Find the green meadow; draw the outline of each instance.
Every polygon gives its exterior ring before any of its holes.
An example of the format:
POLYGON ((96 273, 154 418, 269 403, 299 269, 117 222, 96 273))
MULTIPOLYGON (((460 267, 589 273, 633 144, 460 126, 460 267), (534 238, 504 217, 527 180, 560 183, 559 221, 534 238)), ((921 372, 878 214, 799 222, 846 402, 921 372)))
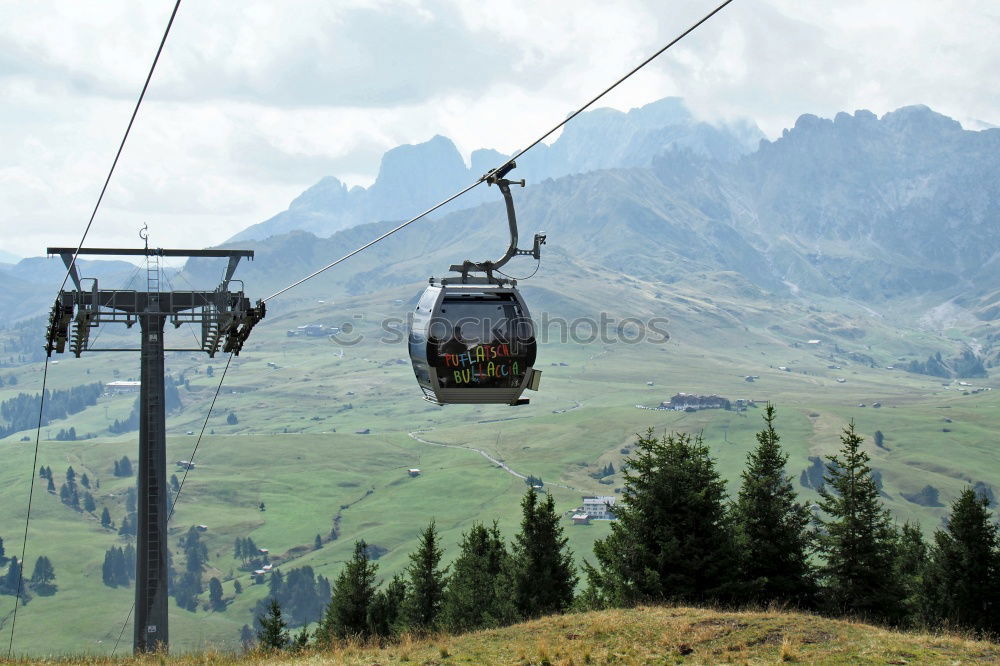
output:
MULTIPOLYGON (((796 481, 811 457, 835 453, 841 428, 854 419, 883 478, 885 502, 899 520, 918 521, 928 532, 940 525, 948 504, 967 483, 1000 480, 993 435, 1000 426, 1000 392, 970 390, 993 387, 993 380, 969 380, 972 386, 886 367, 959 343, 967 333, 952 330, 950 339, 912 324, 899 328, 848 304, 822 304, 825 314, 803 303, 772 304, 760 295, 741 294, 725 275, 665 294, 635 280, 602 283, 594 302, 615 303, 623 312, 668 316, 669 342, 560 341, 558 328, 541 344, 537 366, 543 373, 541 389, 527 406, 436 406, 420 399, 403 343, 384 319, 404 316, 417 285, 362 297, 323 298, 320 288, 275 305, 230 367, 169 527, 175 566, 183 555, 176 542, 192 525, 204 525, 210 565, 204 576, 221 579, 228 604, 224 611, 184 611, 171 602, 171 649, 237 649, 240 626, 252 623, 252 608, 268 593, 233 558, 234 539, 250 536, 282 571, 305 565, 332 579, 359 538, 386 550, 377 563, 383 579, 403 570, 420 530, 435 519, 450 559, 462 534, 476 521, 497 522, 508 539, 517 529, 524 481, 491 461, 483 453, 519 474, 541 477, 567 517, 564 526, 578 561, 588 558, 594 541, 608 533, 608 522, 575 527, 568 517, 584 495, 614 495, 622 486, 621 469, 637 432, 687 431, 704 436, 734 494, 745 457, 761 424, 759 407, 768 400, 778 406, 778 427, 790 457, 788 471, 796 481), (676 412, 650 409, 679 391, 755 401, 747 411, 676 412), (361 343, 286 334, 304 324, 353 322, 361 343), (903 498, 929 484, 940 490, 941 507, 924 507, 903 498), (617 471, 601 483, 590 475, 611 462, 617 471), (835 325, 848 335, 821 334, 818 327, 835 325), (885 449, 871 443, 876 429, 885 435, 885 449)), ((135 480, 113 477, 113 461, 124 455, 136 460, 136 432, 113 437, 107 427, 130 413, 136 395, 103 396, 93 408, 42 427, 38 463, 53 468, 57 490, 69 465, 92 481, 97 516, 66 508, 36 476, 26 561, 29 569, 40 554, 52 559, 59 591, 51 597, 35 596, 17 612, 15 654, 109 654, 132 606, 133 589, 105 587, 100 578, 104 552, 127 540, 99 525, 100 508, 107 505, 117 525, 125 514, 124 494, 135 480), (58 430, 72 426, 84 441, 53 441, 58 430)), ((180 352, 168 354, 167 371, 178 385, 182 408, 168 415, 168 460, 190 459, 227 359, 180 352)), ((35 435, 33 428, 0 440, 0 531, 8 556, 20 554, 35 435)), ((50 389, 138 376, 137 354, 89 353, 79 360, 65 355, 49 366, 50 389)), ((41 363, 1 370, 0 400, 39 389, 42 375, 41 363)), ((584 311, 569 281, 557 291, 535 293, 543 308, 570 313, 584 311)), ((2 596, 0 642, 10 638, 13 597, 2 596)), ((128 344, 130 334, 109 330, 96 346, 128 344)), ((191 334, 183 329, 169 333, 172 344, 191 345, 191 334)), ((116 655, 131 651, 131 629, 127 625, 116 655)), ((799 488, 805 501, 815 500, 814 489, 799 488)))

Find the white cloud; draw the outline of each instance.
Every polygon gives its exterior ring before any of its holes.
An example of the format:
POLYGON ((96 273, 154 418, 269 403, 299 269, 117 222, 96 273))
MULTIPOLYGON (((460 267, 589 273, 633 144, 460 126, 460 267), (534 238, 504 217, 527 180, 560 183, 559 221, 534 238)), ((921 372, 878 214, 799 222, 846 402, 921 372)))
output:
MULTIPOLYGON (((238 3, 204 1, 183 3, 154 79, 89 242, 120 245, 135 242, 135 229, 148 221, 158 245, 212 244, 283 209, 294 196, 324 175, 334 175, 351 184, 371 182, 383 150, 444 133, 466 154, 479 147, 518 150, 713 7, 703 0, 568 1, 487 3, 458 0, 249 1, 238 3)), ((906 104, 924 103, 975 127, 999 123, 1000 90, 993 81, 1000 66, 1000 7, 987 0, 802 3, 795 0, 739 0, 599 104, 624 109, 670 95, 684 96, 697 114, 707 118, 751 117, 772 137, 806 111, 826 116, 863 107, 881 113, 906 104)), ((75 244, 90 213, 173 3, 71 2, 0 3, 0 248, 30 256, 51 244, 75 244)))

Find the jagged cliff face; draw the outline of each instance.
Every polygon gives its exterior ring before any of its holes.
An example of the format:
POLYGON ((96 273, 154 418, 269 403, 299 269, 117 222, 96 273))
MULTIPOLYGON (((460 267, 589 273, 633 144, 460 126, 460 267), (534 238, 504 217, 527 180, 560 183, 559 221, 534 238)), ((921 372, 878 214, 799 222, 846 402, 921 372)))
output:
MULTIPOLYGON (((469 169, 451 140, 438 135, 425 143, 395 147, 383 156, 378 176, 370 188, 348 188, 332 176, 324 178, 293 201, 289 209, 232 237, 232 241, 259 239, 296 230, 307 231, 322 237, 361 223, 405 219, 456 192, 508 158, 495 150, 485 149, 472 152, 469 169)), ((554 145, 539 145, 519 161, 517 177, 533 182, 601 169, 650 166, 655 156, 670 148, 681 148, 715 160, 730 161, 756 148, 763 134, 748 120, 718 127, 694 120, 678 98, 668 98, 625 113, 605 108, 583 114, 566 128, 554 145)), ((495 199, 497 195, 482 188, 466 195, 443 212, 466 209, 495 199)))
MULTIPOLYGON (((1000 286, 1000 130, 964 131, 958 123, 923 106, 905 107, 879 118, 869 112, 841 113, 831 120, 805 114, 776 141, 761 141, 758 129, 746 123, 717 128, 695 121, 677 99, 667 99, 627 113, 602 109, 583 115, 551 146, 541 146, 521 160, 517 174, 536 184, 517 196, 525 233, 544 228, 567 253, 608 268, 671 282, 693 271, 734 271, 771 292, 811 292, 876 301, 934 291, 990 292, 1000 286)), ((324 236, 366 222, 405 218, 456 190, 504 159, 494 151, 477 151, 467 169, 453 144, 442 136, 423 144, 389 150, 373 187, 348 190, 334 178, 324 179, 293 202, 289 210, 241 234, 241 240, 298 229, 324 236)), ((460 203, 465 208, 489 200, 491 207, 441 215, 437 239, 462 234, 469 252, 501 240, 503 224, 491 225, 499 210, 494 192, 481 187, 460 203), (487 228, 478 240, 461 230, 487 228)))
POLYGON ((837 291, 868 299, 890 298, 909 292, 934 290, 997 280, 996 254, 1000 247, 1000 131, 965 132, 958 123, 921 106, 905 107, 878 119, 867 111, 838 114, 832 122, 806 114, 778 140, 743 158, 733 176, 752 213, 749 222, 772 243, 770 255, 778 263, 786 252, 787 279, 809 288, 837 291))
MULTIPOLYGON (((762 141, 753 126, 710 127, 692 119, 677 100, 665 100, 629 113, 601 110, 585 115, 554 144, 531 152, 515 173, 529 179, 529 187, 516 193, 522 237, 544 229, 549 235, 546 267, 550 275, 575 275, 582 263, 613 280, 621 273, 669 284, 711 274, 739 275, 740 289, 763 290, 774 296, 843 296, 873 304, 928 295, 927 309, 946 302, 950 312, 959 309, 971 319, 992 320, 1000 316, 1000 129, 965 131, 956 122, 921 106, 905 107, 879 118, 867 111, 839 114, 832 120, 804 115, 776 141, 762 141)), ((241 269, 242 276, 260 286, 281 287, 388 229, 392 221, 410 216, 467 184, 505 158, 495 151, 475 151, 468 169, 450 140, 437 136, 423 145, 398 147, 385 155, 377 181, 369 188, 347 188, 333 177, 324 179, 298 197, 285 212, 244 232, 238 244, 257 248, 259 258, 241 269), (254 242, 258 234, 277 235, 254 242)), ((495 188, 479 187, 455 205, 389 239, 337 270, 336 283, 354 294, 417 281, 465 258, 481 260, 498 256, 507 244, 503 208, 495 188)), ((188 272, 214 281, 218 275, 192 261, 188 272)))

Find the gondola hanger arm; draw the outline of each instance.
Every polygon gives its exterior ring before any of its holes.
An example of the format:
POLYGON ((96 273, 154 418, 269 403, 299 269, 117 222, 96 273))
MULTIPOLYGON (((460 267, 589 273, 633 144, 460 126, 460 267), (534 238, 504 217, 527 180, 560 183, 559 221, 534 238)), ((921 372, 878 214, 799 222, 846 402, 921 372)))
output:
POLYGON ((504 178, 508 173, 516 167, 516 163, 511 161, 483 176, 482 181, 486 182, 488 186, 497 185, 504 197, 511 240, 505 254, 497 261, 474 262, 467 260, 460 264, 451 266, 450 271, 462 273, 463 280, 468 278, 470 272, 484 272, 490 281, 494 280, 493 271, 503 266, 512 258, 520 255, 531 256, 537 260, 540 259, 540 247, 546 242, 546 233, 535 233, 532 249, 526 250, 517 248, 519 237, 517 225, 516 213, 510 188, 511 184, 525 187, 525 179, 517 181, 504 178))

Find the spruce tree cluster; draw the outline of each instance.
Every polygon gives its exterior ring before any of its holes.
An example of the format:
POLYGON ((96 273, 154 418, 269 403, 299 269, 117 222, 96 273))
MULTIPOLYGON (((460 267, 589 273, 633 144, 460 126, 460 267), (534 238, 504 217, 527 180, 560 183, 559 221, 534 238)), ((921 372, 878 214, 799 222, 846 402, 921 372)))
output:
POLYGON ((114 463, 113 475, 116 477, 129 477, 133 476, 133 466, 128 456, 124 456, 119 460, 115 460, 114 463))
MULTIPOLYGON (((41 426, 46 426, 53 420, 62 419, 82 411, 89 406, 96 405, 97 399, 103 392, 103 385, 98 382, 79 386, 64 390, 46 390, 41 426)), ((0 424, 0 439, 21 430, 34 429, 39 423, 39 409, 41 405, 41 394, 19 393, 16 397, 0 402, 0 419, 6 421, 6 425, 0 424)), ((63 430, 63 435, 66 440, 68 431, 63 430)), ((73 438, 77 437, 73 429, 73 438)))
POLYGON ((201 540, 201 535, 196 527, 191 526, 186 534, 179 540, 179 544, 185 555, 185 570, 173 584, 173 593, 178 605, 186 610, 193 611, 197 608, 198 597, 204 590, 202 579, 202 572, 207 563, 207 547, 201 540))
POLYGON ((332 596, 316 635, 321 645, 352 638, 383 639, 405 632, 427 633, 443 630, 458 632, 504 625, 545 614, 566 611, 572 603, 577 577, 551 494, 540 495, 531 487, 522 500, 522 522, 509 551, 495 523, 490 529, 478 523, 464 536, 450 574, 442 562, 444 554, 434 520, 420 534, 417 549, 410 554, 410 562, 403 575, 398 575, 381 587, 377 579, 378 565, 370 559, 371 548, 363 541, 356 542, 353 557, 342 569, 332 586, 332 596))
POLYGON ((989 499, 976 493, 974 488, 967 487, 953 503, 946 527, 935 532, 924 566, 921 605, 925 621, 930 624, 969 629, 995 635, 1000 633, 1000 545, 996 520, 989 509, 989 499))
POLYGON ((277 569, 272 572, 268 581, 269 587, 268 599, 258 602, 255 612, 255 616, 267 614, 267 603, 272 599, 278 602, 289 627, 301 626, 319 621, 323 616, 324 611, 331 598, 331 582, 322 575, 316 576, 311 566, 290 569, 286 574, 277 569))
POLYGON ((268 559, 266 554, 261 553, 259 548, 250 537, 243 538, 237 537, 234 543, 234 558, 239 559, 241 563, 241 568, 252 571, 260 568, 267 563, 268 559))
POLYGON ((124 547, 112 547, 106 552, 102 569, 102 580, 105 585, 112 587, 128 587, 135 578, 135 548, 130 543, 124 547))
POLYGON ((29 601, 31 597, 26 588, 28 582, 26 578, 22 578, 23 573, 21 564, 16 557, 12 557, 9 562, 7 572, 0 577, 0 594, 12 595, 16 595, 20 588, 21 602, 25 604, 29 601))
POLYGON ((56 577, 54 567, 50 559, 46 556, 39 556, 36 560, 32 574, 29 580, 29 586, 31 590, 42 596, 50 596, 56 593, 57 587, 53 582, 56 577))
POLYGON ((695 603, 733 598, 738 564, 734 535, 726 507, 727 499, 724 481, 718 475, 708 449, 700 438, 681 433, 657 438, 650 429, 638 442, 624 469, 624 490, 615 507, 616 521, 611 524, 611 534, 595 543, 594 550, 597 566, 585 565, 588 578, 587 600, 589 604, 616 606, 665 601, 695 603))

